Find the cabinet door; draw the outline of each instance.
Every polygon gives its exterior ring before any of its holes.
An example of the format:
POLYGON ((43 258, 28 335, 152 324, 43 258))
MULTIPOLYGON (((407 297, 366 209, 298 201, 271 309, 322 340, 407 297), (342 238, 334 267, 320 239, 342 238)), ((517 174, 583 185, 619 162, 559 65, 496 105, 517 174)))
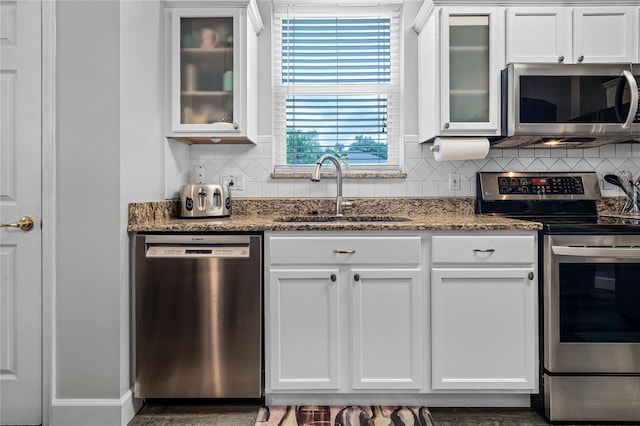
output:
POLYGON ((507 63, 517 62, 542 63, 564 62, 571 63, 572 59, 571 8, 517 7, 507 9, 506 35, 507 63))
POLYGON ((240 59, 243 54, 241 39, 243 35, 240 30, 242 16, 240 8, 210 8, 206 9, 177 9, 168 11, 170 47, 168 55, 171 130, 173 133, 202 132, 211 134, 222 133, 241 134, 238 124, 240 112, 238 90, 243 79, 240 67, 240 59))
POLYGON ((537 387, 537 323, 536 319, 537 291, 536 281, 528 277, 534 268, 432 268, 432 386, 434 390, 512 390, 535 391, 537 387))
POLYGON ((353 269, 349 271, 352 289, 352 380, 352 389, 421 389, 422 366, 421 362, 422 338, 422 326, 420 306, 422 285, 419 268, 413 269, 353 269))
POLYGON ((272 390, 339 389, 339 343, 340 339, 339 316, 340 307, 338 275, 338 269, 270 269, 267 292, 267 316, 266 342, 267 360, 269 366, 267 379, 272 390))
POLYGON ((500 59, 504 55, 500 46, 502 22, 497 8, 445 8, 441 8, 441 56, 441 135, 466 135, 500 135, 499 115, 500 70, 504 65, 500 59))
POLYGON ((581 7, 574 10, 574 43, 575 49, 574 56, 576 62, 592 63, 615 62, 638 62, 638 19, 634 7, 581 7))

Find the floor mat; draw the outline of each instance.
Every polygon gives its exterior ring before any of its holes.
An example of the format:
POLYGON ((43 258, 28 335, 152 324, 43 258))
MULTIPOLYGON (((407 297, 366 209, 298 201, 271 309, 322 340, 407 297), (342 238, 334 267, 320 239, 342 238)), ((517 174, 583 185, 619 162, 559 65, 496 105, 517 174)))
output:
POLYGON ((260 407, 255 426, 430 426, 434 425, 431 414, 428 408, 415 406, 408 407, 404 406, 272 406, 268 407, 260 407))

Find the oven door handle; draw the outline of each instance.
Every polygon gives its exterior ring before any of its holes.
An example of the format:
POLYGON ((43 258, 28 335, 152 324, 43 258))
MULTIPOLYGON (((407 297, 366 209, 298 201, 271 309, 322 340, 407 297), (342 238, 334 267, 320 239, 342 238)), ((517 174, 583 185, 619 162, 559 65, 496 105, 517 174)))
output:
POLYGON ((554 254, 564 256, 598 257, 636 258, 640 258, 640 247, 587 247, 565 246, 552 246, 552 250, 554 254))

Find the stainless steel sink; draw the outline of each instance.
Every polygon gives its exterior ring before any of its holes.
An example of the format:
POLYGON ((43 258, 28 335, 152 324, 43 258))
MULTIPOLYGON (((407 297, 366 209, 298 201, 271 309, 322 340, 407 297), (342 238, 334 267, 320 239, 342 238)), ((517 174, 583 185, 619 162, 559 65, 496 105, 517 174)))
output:
POLYGON ((411 219, 405 217, 386 215, 355 215, 351 216, 347 215, 343 216, 325 215, 292 215, 288 216, 284 216, 274 219, 279 222, 400 222, 411 221, 411 219))

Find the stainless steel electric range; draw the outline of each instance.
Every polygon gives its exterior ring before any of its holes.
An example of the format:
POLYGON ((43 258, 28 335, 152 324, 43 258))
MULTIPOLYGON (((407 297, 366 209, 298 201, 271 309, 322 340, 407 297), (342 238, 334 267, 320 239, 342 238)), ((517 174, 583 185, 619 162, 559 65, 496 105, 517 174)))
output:
POLYGON ((573 173, 557 172, 533 173, 521 172, 481 172, 477 174, 476 213, 502 216, 541 222, 539 263, 540 351, 540 394, 532 396, 532 403, 550 422, 640 422, 640 218, 620 215, 598 216, 597 201, 602 197, 596 172, 573 173))

